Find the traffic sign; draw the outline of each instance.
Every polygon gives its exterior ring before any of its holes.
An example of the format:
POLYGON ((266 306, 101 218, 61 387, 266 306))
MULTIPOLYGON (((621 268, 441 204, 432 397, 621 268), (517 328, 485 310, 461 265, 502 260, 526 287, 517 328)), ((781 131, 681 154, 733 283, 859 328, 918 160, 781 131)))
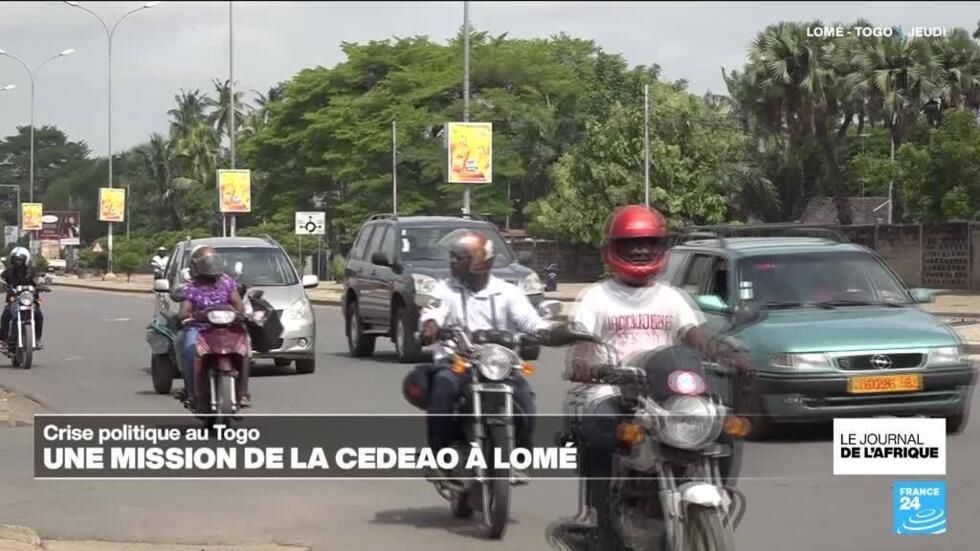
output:
POLYGON ((295 233, 298 235, 325 235, 325 212, 312 212, 295 212, 295 233))

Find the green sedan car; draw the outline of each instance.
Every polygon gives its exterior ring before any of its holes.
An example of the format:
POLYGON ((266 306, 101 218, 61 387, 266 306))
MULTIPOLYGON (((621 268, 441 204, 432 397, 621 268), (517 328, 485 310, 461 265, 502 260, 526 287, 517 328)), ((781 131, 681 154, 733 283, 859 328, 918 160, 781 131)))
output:
POLYGON ((690 294, 705 314, 709 332, 729 331, 729 337, 747 351, 752 372, 733 387, 735 407, 751 420, 751 435, 757 437, 770 432, 777 424, 827 421, 836 417, 923 416, 946 418, 949 431, 958 433, 965 425, 975 372, 956 332, 917 305, 932 301, 932 291, 908 287, 871 248, 839 240, 807 237, 721 237, 684 241, 673 247, 662 279, 690 294), (754 321, 731 328, 733 312, 746 310, 761 313, 754 321))

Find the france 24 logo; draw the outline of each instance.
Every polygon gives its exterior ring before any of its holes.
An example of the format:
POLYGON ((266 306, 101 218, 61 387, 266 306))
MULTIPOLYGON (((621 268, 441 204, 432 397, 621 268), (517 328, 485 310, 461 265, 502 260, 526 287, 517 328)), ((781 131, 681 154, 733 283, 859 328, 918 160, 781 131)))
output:
POLYGON ((899 481, 893 485, 893 502, 894 532, 899 535, 934 535, 947 533, 946 485, 945 481, 899 481))

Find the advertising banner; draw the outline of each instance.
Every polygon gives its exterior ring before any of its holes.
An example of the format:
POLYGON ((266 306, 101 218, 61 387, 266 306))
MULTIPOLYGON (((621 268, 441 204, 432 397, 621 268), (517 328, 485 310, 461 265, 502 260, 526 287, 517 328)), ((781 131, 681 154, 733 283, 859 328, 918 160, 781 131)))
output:
POLYGON ((18 226, 12 226, 8 225, 4 227, 4 246, 6 247, 12 244, 14 244, 18 241, 20 232, 18 226))
POLYGON ((123 222, 125 219, 125 188, 100 188, 99 195, 99 220, 105 222, 123 222))
POLYGON ((250 182, 250 170, 218 170, 218 184, 220 213, 247 213, 251 211, 250 182))
POLYGON ((26 231, 36 231, 41 230, 43 226, 42 215, 42 203, 22 203, 22 219, 23 229, 26 231))
POLYGON ((447 123, 446 129, 448 157, 447 162, 448 183, 454 183, 483 184, 492 182, 492 123, 470 122, 447 123))
POLYGON ((76 245, 80 245, 80 228, 79 223, 80 217, 78 211, 49 211, 42 216, 42 228, 38 237, 43 241, 57 242, 61 246, 76 245))

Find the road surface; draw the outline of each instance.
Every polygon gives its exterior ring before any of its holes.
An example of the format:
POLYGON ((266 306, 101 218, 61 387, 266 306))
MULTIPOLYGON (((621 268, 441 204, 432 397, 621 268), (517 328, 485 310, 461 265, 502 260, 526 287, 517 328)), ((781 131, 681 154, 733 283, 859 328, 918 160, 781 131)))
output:
MULTIPOLYGON (((32 477, 32 428, 0 428, 0 523, 33 526, 44 538, 187 543, 277 543, 306 545, 324 551, 392 548, 406 551, 515 550, 545 549, 544 528, 557 517, 575 513, 576 485, 569 481, 540 481, 514 491, 511 524, 503 542, 482 541, 475 534, 477 519, 453 520, 447 505, 425 481, 205 481, 35 481, 32 477)), ((747 495, 749 508, 737 537, 738 549, 893 551, 975 549, 980 532, 980 502, 973 497, 980 491, 980 441, 977 422, 948 441, 949 534, 923 539, 891 535, 892 511, 890 486, 895 477, 832 477, 830 430, 810 431, 806 438, 787 436, 775 442, 746 444, 740 487, 747 495)), ((174 399, 152 393, 145 329, 153 308, 151 297, 57 288, 46 299, 45 349, 37 354, 33 370, 14 369, 0 356, 0 384, 32 393, 54 411, 68 413, 184 413, 174 399)), ((400 395, 401 378, 409 367, 395 362, 390 344, 380 342, 376 358, 355 360, 347 357, 341 314, 337 308, 317 308, 319 365, 314 375, 294 375, 291 369, 259 368, 252 377, 253 413, 415 413, 400 395)), ((561 412, 560 355, 546 350, 532 379, 541 413, 561 412)))

